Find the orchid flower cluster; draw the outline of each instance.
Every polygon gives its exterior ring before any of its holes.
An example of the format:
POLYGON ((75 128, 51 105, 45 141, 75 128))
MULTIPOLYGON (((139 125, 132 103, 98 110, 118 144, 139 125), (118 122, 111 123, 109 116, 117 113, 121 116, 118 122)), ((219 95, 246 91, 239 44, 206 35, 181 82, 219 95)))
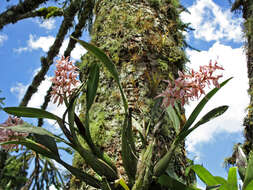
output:
MULTIPOLYGON (((8 141, 19 140, 21 138, 27 137, 28 135, 28 133, 15 132, 11 130, 12 125, 13 126, 21 125, 25 122, 23 120, 15 116, 9 116, 7 120, 4 123, 0 124, 0 142, 4 142, 8 141)), ((2 148, 6 150, 14 149, 14 148, 18 149, 18 145, 16 144, 8 144, 6 145, 1 145, 2 148)))
POLYGON ((156 98, 160 97, 164 97, 163 98, 162 106, 167 107, 170 105, 174 106, 174 102, 178 101, 183 105, 189 102, 189 98, 191 100, 197 99, 203 94, 205 94, 204 88, 211 85, 211 81, 215 87, 219 88, 220 86, 218 82, 218 79, 222 77, 222 75, 213 75, 213 73, 217 70, 224 70, 224 68, 220 66, 219 67, 216 61, 213 65, 211 60, 209 64, 210 65, 201 66, 199 67, 199 71, 197 72, 193 70, 191 70, 190 74, 185 74, 180 71, 178 73, 179 77, 172 83, 171 81, 167 80, 164 81, 168 83, 167 89, 157 96, 156 97, 156 98))
POLYGON ((74 91, 79 85, 80 83, 78 79, 77 78, 78 75, 77 68, 73 63, 72 61, 69 61, 69 57, 65 58, 63 55, 60 60, 56 60, 57 64, 56 63, 56 68, 55 75, 51 80, 53 84, 52 90, 51 93, 53 101, 55 104, 58 100, 58 105, 62 104, 64 101, 64 99, 70 97, 71 95, 74 91))

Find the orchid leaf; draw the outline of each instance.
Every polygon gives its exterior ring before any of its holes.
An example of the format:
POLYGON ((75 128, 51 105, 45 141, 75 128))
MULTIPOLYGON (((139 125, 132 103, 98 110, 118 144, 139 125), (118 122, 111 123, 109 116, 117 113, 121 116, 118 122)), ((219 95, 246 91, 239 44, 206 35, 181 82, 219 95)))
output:
POLYGON ((56 120, 62 120, 59 117, 51 113, 41 109, 36 108, 24 107, 7 107, 3 108, 4 111, 10 114, 21 117, 38 118, 44 118, 56 120))
POLYGON ((250 182, 245 188, 245 189, 242 190, 252 190, 253 188, 253 180, 251 181, 250 182))
POLYGON ((57 159, 58 157, 58 155, 57 155, 52 152, 47 148, 40 144, 30 139, 29 139, 25 138, 27 139, 22 139, 18 140, 8 141, 0 143, 0 145, 14 144, 18 144, 26 146, 27 148, 32 150, 42 155, 52 159, 57 159))
POLYGON ((243 185, 243 188, 242 189, 244 190, 253 179, 253 151, 251 151, 249 155, 248 165, 247 166, 245 178, 243 185))
POLYGON ((228 108, 228 106, 219 106, 221 107, 214 108, 214 109, 210 111, 205 115, 191 128, 185 131, 186 130, 182 130, 179 134, 176 140, 176 144, 179 143, 185 139, 192 131, 196 129, 201 125, 202 125, 215 118, 223 114, 228 108))
POLYGON ((169 105, 166 111, 170 118, 177 133, 178 135, 180 128, 180 121, 175 109, 176 108, 174 108, 170 105, 169 105))
POLYGON ((29 133, 41 135, 48 136, 53 138, 57 140, 58 141, 63 142, 67 144, 70 144, 67 142, 62 138, 56 135, 55 135, 47 130, 41 127, 36 127, 31 125, 27 123, 25 123, 21 125, 13 126, 12 125, 11 130, 17 132, 29 133))
POLYGON ((100 49, 97 47, 91 44, 81 40, 77 39, 73 37, 70 37, 80 43, 81 45, 91 53, 97 57, 104 65, 106 68, 111 74, 115 80, 118 85, 123 101, 125 112, 126 113, 128 112, 128 108, 127 101, 124 94, 123 90, 121 86, 119 76, 115 66, 108 56, 100 49))
POLYGON ((126 116, 125 115, 125 120, 123 125, 122 136, 122 149, 121 153, 122 155, 123 165, 125 169, 130 181, 132 182, 134 181, 137 169, 137 160, 135 154, 136 156, 136 150, 133 137, 132 130, 132 121, 131 114, 126 116), (130 166, 132 167, 129 167, 130 166))
POLYGON ((213 175, 206 169, 203 166, 199 165, 193 165, 189 167, 191 168, 189 169, 192 169, 204 183, 208 186, 212 186, 219 185, 219 183, 213 175))
POLYGON ((187 190, 200 190, 199 188, 186 186, 186 185, 179 181, 167 175, 163 175, 158 178, 158 183, 165 187, 169 188, 170 189, 187 190))
POLYGON ((90 109, 92 104, 93 104, 96 94, 98 86, 99 80, 99 65, 97 64, 93 64, 91 67, 89 74, 87 85, 86 103, 86 107, 87 113, 90 109))
POLYGON ((238 185, 237 184, 237 167, 231 167, 229 170, 228 174, 227 185, 229 190, 237 190, 238 185))
POLYGON ((220 84, 220 88, 215 88, 208 93, 200 102, 195 108, 188 119, 187 120, 182 130, 185 131, 189 129, 200 113, 208 101, 229 81, 233 78, 231 77, 220 84))

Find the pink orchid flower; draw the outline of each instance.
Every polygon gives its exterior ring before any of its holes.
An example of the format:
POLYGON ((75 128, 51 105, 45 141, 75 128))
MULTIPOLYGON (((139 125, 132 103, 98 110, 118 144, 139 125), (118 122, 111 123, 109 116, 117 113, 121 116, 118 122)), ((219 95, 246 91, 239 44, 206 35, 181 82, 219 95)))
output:
POLYGON ((69 61, 69 57, 65 58, 63 55, 60 60, 56 60, 57 64, 56 63, 56 68, 55 75, 51 80, 53 84, 52 90, 51 93, 53 101, 53 103, 54 103, 58 102, 58 105, 62 104, 64 102, 64 98, 67 98, 71 96, 74 91, 79 85, 80 83, 78 79, 77 78, 78 75, 77 68, 75 65, 73 65, 72 61, 69 61))
POLYGON ((190 100, 198 99, 202 94, 205 94, 204 88, 211 85, 212 83, 215 87, 219 88, 220 86, 218 82, 219 78, 223 77, 221 76, 223 75, 218 75, 216 76, 212 74, 217 70, 224 70, 222 66, 218 66, 217 62, 213 65, 211 61, 210 61, 209 65, 201 66, 199 67, 199 71, 197 72, 193 70, 191 70, 190 74, 185 74, 180 71, 178 73, 178 77, 173 83, 167 80, 164 81, 169 84, 168 85, 166 89, 162 93, 157 96, 156 97, 156 98, 161 97, 163 97, 162 107, 167 107, 170 105, 174 106, 175 101, 179 101, 182 105, 182 106, 190 100))
MULTIPOLYGON (((7 120, 4 123, 0 124, 0 142, 12 141, 15 140, 15 141, 20 139, 21 138, 27 137, 29 134, 27 133, 15 132, 11 130, 12 125, 13 126, 20 125, 24 123, 23 120, 17 117, 9 116, 7 120)), ((6 150, 14 149, 18 149, 19 145, 15 144, 10 144, 6 145, 1 145, 2 148, 6 150)))

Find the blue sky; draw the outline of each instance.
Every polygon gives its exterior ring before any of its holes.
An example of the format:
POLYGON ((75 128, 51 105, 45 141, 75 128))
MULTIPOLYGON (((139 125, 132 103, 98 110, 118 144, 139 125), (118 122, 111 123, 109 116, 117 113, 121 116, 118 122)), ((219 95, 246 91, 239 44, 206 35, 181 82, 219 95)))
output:
MULTIPOLYGON (((231 155, 233 145, 238 142, 243 142, 243 129, 242 122, 246 113, 245 110, 249 101, 247 93, 248 86, 246 62, 244 47, 244 40, 241 28, 243 21, 238 14, 236 15, 230 13, 230 6, 229 1, 211 0, 180 0, 184 4, 192 14, 184 13, 180 16, 185 22, 189 22, 195 30, 186 34, 189 45, 203 51, 199 52, 187 49, 187 54, 191 62, 188 66, 197 69, 199 65, 208 64, 210 60, 217 61, 225 68, 223 80, 233 76, 233 80, 219 92, 213 100, 209 102, 204 113, 217 106, 224 105, 230 105, 229 109, 224 115, 209 123, 194 132, 187 140, 186 145, 189 156, 194 159, 196 163, 202 164, 210 170, 212 174, 226 176, 226 171, 222 166, 224 158, 231 155)), ((34 74, 40 67, 40 57, 45 55, 53 40, 59 26, 61 19, 54 19, 44 22, 39 19, 29 19, 19 22, 14 25, 11 24, 3 28, 0 32, 0 54, 1 60, 0 81, 1 97, 6 97, 5 102, 6 106, 17 106, 25 91, 25 90, 32 80, 34 74)), ((53 75, 53 69, 52 67, 45 80, 39 88, 38 93, 32 97, 28 106, 39 107, 43 101, 44 94, 50 84, 49 77, 53 75)), ((77 60, 86 51, 78 45, 72 55, 72 59, 77 60)), ((50 104, 48 110, 59 114, 63 113, 64 108, 50 104)), ((3 0, 0 7, 0 12, 2 12, 6 6, 18 1, 10 1, 10 4, 3 0)), ((197 103, 195 101, 186 107, 188 115, 197 103)), ((54 124, 49 121, 47 127, 56 132, 59 132, 58 128, 50 125, 54 124)), ((0 122, 4 121, 7 115, 0 111, 0 122)), ((68 38, 66 38, 63 46, 60 52, 62 54, 67 44, 68 38)), ((88 40, 89 38, 86 33, 81 39, 88 40)))

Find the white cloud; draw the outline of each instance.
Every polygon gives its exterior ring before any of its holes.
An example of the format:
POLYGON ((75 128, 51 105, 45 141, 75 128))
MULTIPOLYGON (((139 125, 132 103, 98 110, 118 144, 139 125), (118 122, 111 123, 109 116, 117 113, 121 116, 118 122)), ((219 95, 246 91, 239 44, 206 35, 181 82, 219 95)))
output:
MULTIPOLYGON (((223 45, 217 42, 207 51, 197 52, 192 50, 188 50, 187 53, 191 62, 190 67, 196 69, 201 65, 208 64, 210 59, 219 61, 217 62, 224 67, 223 76, 222 81, 230 77, 235 77, 225 86, 208 102, 206 106, 202 111, 201 116, 197 120, 206 113, 212 109, 219 106, 228 104, 229 108, 225 114, 214 120, 202 126, 189 135, 186 143, 188 151, 195 152, 199 157, 199 152, 197 152, 196 147, 199 143, 208 142, 215 139, 215 135, 219 133, 226 132, 231 133, 242 132, 243 129, 242 124, 246 113, 245 110, 249 102, 249 98, 247 93, 248 85, 246 58, 243 48, 244 47, 233 49, 229 46, 223 45)), ((198 103, 193 101, 189 106, 186 107, 186 111, 188 116, 198 103)))
MULTIPOLYGON (((83 54, 85 54, 87 51, 78 43, 77 43, 74 49, 71 53, 71 58, 75 60, 79 60, 83 54)), ((63 55, 65 50, 66 50, 67 46, 69 42, 69 39, 65 39, 63 43, 59 53, 61 55, 63 55)))
POLYGON ((35 36, 31 35, 30 34, 28 42, 28 46, 30 49, 31 50, 36 49, 34 50, 39 49, 41 48, 44 52, 48 52, 48 51, 50 47, 54 42, 55 38, 52 36, 45 36, 39 37, 37 40, 35 36))
POLYGON ((16 48, 12 49, 15 51, 13 52, 20 53, 30 50, 27 48, 29 47, 19 47, 21 48, 16 48))
POLYGON ((16 94, 18 98, 19 102, 23 97, 23 95, 24 95, 26 90, 28 86, 24 85, 21 83, 17 83, 15 86, 11 87, 10 91, 14 94, 16 94))
POLYGON ((0 47, 3 43, 3 42, 7 40, 8 38, 9 37, 5 34, 1 35, 0 36, 0 47))
POLYGON ((51 30, 55 28, 55 20, 51 18, 50 19, 42 20, 43 21, 38 20, 34 21, 38 24, 39 24, 39 26, 48 30, 51 30))
POLYGON ((193 5, 187 8, 191 14, 184 12, 181 15, 182 20, 187 23, 191 23, 191 27, 195 29, 193 32, 195 38, 204 40, 208 41, 215 40, 232 40, 235 42, 242 42, 242 30, 241 26, 242 22, 242 18, 234 18, 233 15, 229 9, 223 10, 211 0, 197 0, 193 5))
MULTIPOLYGON (((49 50, 49 49, 54 42, 55 38, 52 36, 43 36, 36 38, 37 37, 33 35, 29 35, 29 39, 27 43, 27 47, 21 47, 13 50, 16 52, 21 53, 25 51, 29 51, 41 49, 44 52, 48 52, 49 50)), ((75 60, 79 60, 83 54, 84 54, 87 52, 80 44, 76 44, 76 46, 71 53, 71 58, 75 60)), ((65 39, 62 44, 62 46, 59 53, 61 55, 63 55, 65 50, 66 50, 69 40, 70 39, 65 39)))

